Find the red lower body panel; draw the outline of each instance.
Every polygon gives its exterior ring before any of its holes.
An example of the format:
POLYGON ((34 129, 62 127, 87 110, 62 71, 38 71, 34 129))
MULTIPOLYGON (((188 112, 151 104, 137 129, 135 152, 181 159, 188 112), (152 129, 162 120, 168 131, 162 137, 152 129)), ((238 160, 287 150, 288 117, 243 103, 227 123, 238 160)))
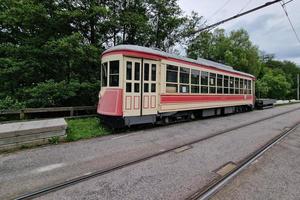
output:
POLYGON ((97 113, 104 115, 115 116, 123 116, 123 110, 122 106, 123 98, 123 89, 115 88, 106 88, 104 92, 100 99, 98 104, 97 113))

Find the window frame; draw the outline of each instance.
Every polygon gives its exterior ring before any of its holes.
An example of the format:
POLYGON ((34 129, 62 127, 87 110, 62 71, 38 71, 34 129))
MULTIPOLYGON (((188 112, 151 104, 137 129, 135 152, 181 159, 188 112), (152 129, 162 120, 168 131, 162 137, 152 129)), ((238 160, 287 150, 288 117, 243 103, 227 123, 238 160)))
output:
POLYGON ((190 73, 190 93, 193 94, 197 94, 201 93, 201 85, 200 87, 201 83, 200 85, 201 79, 201 70, 191 68, 190 73), (194 79, 192 78, 193 72, 197 72, 193 74, 197 76, 199 76, 194 79), (193 80, 197 80, 198 78, 198 83, 193 83, 193 80), (191 88, 198 88, 196 90, 198 91, 196 92, 192 92, 195 91, 191 88))
POLYGON ((211 74, 207 71, 201 71, 200 82, 200 93, 203 94, 209 94, 209 74, 211 74), (202 80, 206 80, 206 84, 204 81, 202 80), (204 90, 205 87, 205 92, 203 92, 204 90))
POLYGON ((190 91, 191 75, 191 68, 187 67, 180 67, 179 72, 179 93, 187 94, 188 93, 189 95, 190 91), (183 79, 184 81, 184 78, 182 78, 182 74, 183 75, 188 79, 187 82, 182 82, 183 79), (185 87, 187 88, 186 92, 184 92, 183 93, 182 88, 185 87))
POLYGON ((216 90, 217 86, 217 82, 216 84, 217 80, 216 82, 217 78, 217 73, 214 73, 210 72, 209 75, 209 94, 217 94, 217 88, 216 90), (214 80, 213 84, 212 85, 212 80, 214 80), (213 90, 214 90, 214 92, 210 92, 213 90))
POLYGON ((120 87, 120 62, 121 64, 120 60, 112 60, 108 61, 109 63, 109 72, 108 87, 120 87), (117 62, 118 64, 118 73, 111 74, 111 63, 113 62, 117 62), (112 85, 110 84, 114 82, 111 82, 112 79, 111 78, 113 77, 117 77, 117 79, 116 79, 118 84, 116 85, 112 85))
POLYGON ((109 63, 107 60, 105 63, 104 61, 101 65, 101 87, 108 87, 108 80, 109 76, 108 69, 109 71, 108 63, 109 63), (104 67, 106 63, 106 81, 104 86, 103 82, 104 84, 103 78, 104 80, 104 75, 103 77, 104 73, 104 67))
POLYGON ((179 72, 180 68, 179 66, 166 64, 165 72, 166 70, 165 79, 166 77, 165 82, 165 90, 166 90, 165 92, 169 94, 177 94, 179 90, 179 72), (168 81, 168 72, 172 72, 172 73, 176 72, 176 82, 174 81, 168 81), (169 92, 167 91, 168 85, 170 86, 174 86, 175 90, 175 92, 169 92), (168 69, 168 67, 173 67, 177 68, 177 70, 173 69, 168 69))
MULTIPOLYGON (((196 67, 183 65, 184 66, 170 64, 166 64, 166 79, 165 81, 166 93, 186 94, 195 95, 203 94, 203 95, 207 94, 216 95, 214 94, 223 95, 235 95, 252 94, 252 80, 247 77, 236 75, 232 75, 226 72, 222 73, 218 73, 212 70, 202 70, 202 68, 197 69, 196 67), (176 72, 177 78, 177 82, 173 82, 167 81, 167 74, 169 71, 176 72), (172 92, 167 92, 167 87, 174 87, 172 92), (185 92, 183 92, 182 87, 187 87, 185 92), (174 67, 176 68, 174 71, 174 67)), ((175 80, 174 76, 172 80, 175 80)))
POLYGON ((217 74, 216 77, 216 91, 217 89, 216 93, 219 94, 223 94, 224 92, 224 75, 222 74, 217 74), (219 86, 219 81, 221 78, 221 86, 219 86), (221 92, 219 92, 219 89, 221 89, 221 92))

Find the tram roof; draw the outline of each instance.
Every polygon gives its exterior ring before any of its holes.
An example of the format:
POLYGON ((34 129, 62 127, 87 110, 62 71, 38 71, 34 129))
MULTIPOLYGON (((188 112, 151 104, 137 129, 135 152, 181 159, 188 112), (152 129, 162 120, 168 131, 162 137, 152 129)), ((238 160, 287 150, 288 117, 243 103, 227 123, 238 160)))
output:
POLYGON ((177 55, 168 53, 157 49, 153 49, 151 48, 134 45, 118 45, 113 47, 112 47, 104 51, 102 55, 103 55, 110 52, 117 51, 125 50, 132 51, 140 52, 157 55, 162 57, 171 58, 172 58, 188 62, 202 65, 222 70, 230 72, 238 73, 239 74, 249 76, 253 78, 256 78, 252 75, 244 72, 234 70, 232 66, 230 66, 212 61, 207 59, 199 58, 197 60, 177 55))

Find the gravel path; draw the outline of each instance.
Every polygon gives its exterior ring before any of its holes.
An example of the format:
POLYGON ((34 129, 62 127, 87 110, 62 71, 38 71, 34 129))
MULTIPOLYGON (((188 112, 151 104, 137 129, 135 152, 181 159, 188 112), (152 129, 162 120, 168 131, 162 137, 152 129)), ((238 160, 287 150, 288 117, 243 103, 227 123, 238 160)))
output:
MULTIPOLYGON (((195 121, 194 122, 184 123, 127 134, 122 134, 64 144, 49 146, 7 154, 0 155, 0 199, 10 198, 22 193, 30 191, 59 182, 87 173, 115 165, 119 163, 155 153, 167 148, 213 134, 217 131, 236 126, 242 123, 245 123, 282 112, 300 107, 299 103, 293 105, 283 106, 272 109, 234 115, 195 121)), ((199 161, 208 156, 204 153, 203 157, 198 157, 199 161)), ((220 162, 216 162, 214 166, 218 166, 220 162)), ((205 152, 209 150, 203 149, 201 151, 205 152)), ((297 118, 297 115, 291 118, 292 119, 297 118)), ((251 139, 255 144, 255 138, 251 139)), ((253 134, 251 130, 248 134, 253 134)), ((244 149, 244 146, 238 147, 244 149)))

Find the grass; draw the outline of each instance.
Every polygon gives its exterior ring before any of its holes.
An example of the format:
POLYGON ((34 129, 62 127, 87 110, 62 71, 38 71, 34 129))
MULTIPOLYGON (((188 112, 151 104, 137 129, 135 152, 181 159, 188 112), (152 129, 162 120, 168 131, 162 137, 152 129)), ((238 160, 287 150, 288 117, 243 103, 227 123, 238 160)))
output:
POLYGON ((85 139, 100 136, 107 135, 111 133, 107 128, 103 127, 103 126, 98 118, 94 117, 89 117, 91 118, 71 119, 67 120, 68 125, 67 132, 67 141, 76 141, 81 139, 85 139))

